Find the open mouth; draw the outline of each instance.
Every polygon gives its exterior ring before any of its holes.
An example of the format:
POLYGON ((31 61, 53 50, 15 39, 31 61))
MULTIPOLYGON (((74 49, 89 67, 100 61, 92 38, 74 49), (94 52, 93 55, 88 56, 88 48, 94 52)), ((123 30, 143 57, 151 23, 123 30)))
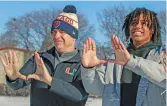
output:
POLYGON ((141 32, 140 32, 137 31, 132 33, 136 34, 141 34, 143 32, 141 32))
POLYGON ((134 31, 131 33, 135 36, 138 36, 143 34, 143 32, 141 31, 134 31))

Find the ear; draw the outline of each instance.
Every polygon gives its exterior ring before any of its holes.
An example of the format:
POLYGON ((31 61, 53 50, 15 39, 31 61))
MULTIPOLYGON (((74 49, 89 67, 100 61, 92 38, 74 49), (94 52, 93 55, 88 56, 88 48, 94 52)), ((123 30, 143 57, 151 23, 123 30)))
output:
POLYGON ((152 36, 153 38, 154 30, 152 28, 150 31, 150 35, 151 39, 153 39, 152 36))
POLYGON ((153 28, 151 31, 152 35, 154 32, 153 28))
POLYGON ((150 29, 151 34, 154 34, 154 27, 153 25, 150 29))

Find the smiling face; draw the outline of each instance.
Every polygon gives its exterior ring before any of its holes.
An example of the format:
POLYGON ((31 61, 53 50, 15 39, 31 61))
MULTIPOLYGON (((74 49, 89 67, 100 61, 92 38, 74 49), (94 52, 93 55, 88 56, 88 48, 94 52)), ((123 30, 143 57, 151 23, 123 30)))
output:
POLYGON ((71 52, 75 50, 75 39, 73 38, 68 34, 64 31, 58 29, 55 29, 52 31, 52 35, 53 41, 55 45, 57 51, 61 54, 65 52, 71 52))
POLYGON ((152 30, 148 28, 148 21, 150 20, 144 20, 143 14, 140 14, 139 19, 135 20, 135 18, 130 25, 130 35, 132 39, 133 43, 135 47, 139 47, 144 44, 148 42, 152 39, 152 30))

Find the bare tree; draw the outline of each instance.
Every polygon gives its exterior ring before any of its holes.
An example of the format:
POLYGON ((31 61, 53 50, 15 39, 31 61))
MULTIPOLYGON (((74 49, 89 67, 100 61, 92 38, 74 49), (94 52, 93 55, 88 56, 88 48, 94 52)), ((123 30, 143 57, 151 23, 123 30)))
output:
POLYGON ((123 24, 126 16, 132 9, 131 7, 127 8, 122 4, 119 4, 121 5, 110 7, 112 8, 107 8, 97 13, 97 17, 99 21, 100 29, 100 31, 104 33, 104 37, 105 36, 109 39, 105 44, 97 46, 101 48, 97 48, 99 49, 99 55, 101 55, 103 57, 105 51, 105 57, 111 54, 112 52, 112 50, 110 40, 113 34, 114 34, 125 43, 126 42, 126 38, 123 30, 122 29, 123 24))
MULTIPOLYGON (((31 13, 26 13, 26 14, 22 16, 17 18, 13 18, 9 20, 6 24, 8 31, 11 35, 12 36, 19 41, 19 43, 18 47, 35 50, 45 50, 53 46, 51 35, 50 30, 51 32, 51 26, 52 22, 61 11, 58 9, 53 8, 51 9, 44 10, 29 12, 31 13)), ((93 27, 89 25, 88 20, 83 13, 79 13, 79 21, 80 25, 79 32, 80 30, 79 39, 79 43, 77 43, 77 47, 80 47, 82 43, 81 42, 85 37, 90 36, 90 32, 93 32, 93 27)))
POLYGON ((10 34, 11 33, 7 32, 0 35, 0 42, 1 40, 0 44, 0 48, 7 47, 16 47, 18 44, 19 43, 18 40, 14 39, 10 34))
POLYGON ((15 38, 19 40, 20 45, 17 46, 28 49, 37 49, 41 48, 42 44, 42 43, 50 34, 50 29, 51 23, 55 17, 58 12, 58 11, 51 10, 47 9, 49 10, 44 10, 38 11, 27 13, 21 17, 15 18, 13 18, 6 23, 6 24, 8 31, 9 32, 13 34, 11 35, 16 37, 15 38))
POLYGON ((109 38, 110 39, 112 35, 113 34, 117 35, 122 41, 125 41, 124 31, 123 33, 122 28, 124 21, 125 18, 131 8, 129 7, 130 8, 125 8, 124 5, 120 4, 119 6, 114 6, 110 8, 107 8, 103 10, 102 11, 97 13, 98 21, 99 19, 100 29, 103 33, 104 31, 104 35, 108 37, 106 38, 109 38))
POLYGON ((111 56, 113 52, 111 48, 111 44, 108 43, 110 42, 107 42, 103 44, 102 44, 98 42, 95 44, 97 45, 96 50, 97 48, 96 52, 97 50, 97 57, 103 59, 107 59, 111 57, 109 56, 111 56))
POLYGON ((79 36, 77 40, 76 45, 77 48, 81 48, 84 42, 87 38, 91 36, 91 37, 95 37, 93 35, 95 29, 94 29, 93 25, 91 25, 90 26, 89 21, 85 14, 84 14, 80 12, 78 14, 79 28, 79 36))

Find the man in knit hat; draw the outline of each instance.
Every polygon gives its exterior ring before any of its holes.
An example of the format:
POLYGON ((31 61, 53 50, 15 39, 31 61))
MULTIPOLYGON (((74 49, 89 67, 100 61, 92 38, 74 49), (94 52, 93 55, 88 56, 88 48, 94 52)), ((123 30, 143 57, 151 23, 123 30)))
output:
POLYGON ((86 102, 88 95, 85 90, 82 83, 80 74, 81 60, 80 52, 75 47, 75 41, 78 37, 78 19, 76 13, 76 8, 71 5, 67 5, 64 9, 62 13, 59 14, 53 22, 51 30, 52 37, 54 42, 55 46, 46 52, 40 53, 35 52, 33 57, 28 60, 22 68, 18 72, 17 70, 19 66, 18 63, 18 59, 15 52, 10 52, 5 54, 5 60, 1 58, 6 74, 6 80, 8 85, 14 89, 22 88, 27 85, 31 84, 31 106, 84 106, 86 102))

